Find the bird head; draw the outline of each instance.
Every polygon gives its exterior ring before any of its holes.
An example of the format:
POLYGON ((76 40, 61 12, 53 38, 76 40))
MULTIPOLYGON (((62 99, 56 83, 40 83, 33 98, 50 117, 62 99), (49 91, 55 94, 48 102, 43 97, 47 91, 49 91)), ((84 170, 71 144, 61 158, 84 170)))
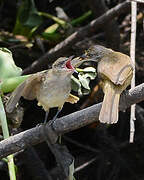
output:
POLYGON ((81 57, 84 61, 92 61, 99 62, 100 59, 112 52, 113 52, 112 50, 100 45, 95 45, 91 47, 87 50, 85 52, 81 57))
POLYGON ((53 63, 52 68, 54 70, 58 72, 63 72, 72 73, 76 72, 75 68, 72 66, 71 61, 73 57, 73 56, 68 57, 70 58, 65 57, 61 57, 59 58, 53 63))

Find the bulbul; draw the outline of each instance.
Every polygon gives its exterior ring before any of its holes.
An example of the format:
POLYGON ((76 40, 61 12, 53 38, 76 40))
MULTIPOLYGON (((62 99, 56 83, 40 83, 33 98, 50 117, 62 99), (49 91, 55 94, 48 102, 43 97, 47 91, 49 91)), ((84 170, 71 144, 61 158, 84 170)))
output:
POLYGON ((102 86, 104 94, 104 97, 101 110, 99 116, 99 118, 100 122, 110 124, 117 123, 118 119, 118 112, 120 95, 126 88, 131 82, 131 81, 133 74, 133 65, 131 60, 130 57, 122 53, 114 51, 103 46, 97 45, 95 45, 87 50, 83 56, 82 56, 84 61, 86 61, 90 60, 98 62, 98 68, 97 66, 98 75, 101 77, 102 81, 102 86))
POLYGON ((72 66, 71 61, 72 57, 69 58, 65 57, 61 57, 53 63, 52 68, 52 69, 47 70, 33 74, 16 88, 12 94, 6 106, 6 111, 10 113, 10 112, 14 111, 13 110, 22 95, 25 99, 31 100, 36 99, 37 99, 38 103, 38 105, 44 107, 42 108, 46 111, 45 122, 47 119, 48 113, 50 108, 57 107, 58 107, 58 111, 55 117, 55 119, 62 108, 65 102, 76 103, 79 99, 79 98, 70 94, 71 88, 71 77, 75 70, 76 69, 72 66))

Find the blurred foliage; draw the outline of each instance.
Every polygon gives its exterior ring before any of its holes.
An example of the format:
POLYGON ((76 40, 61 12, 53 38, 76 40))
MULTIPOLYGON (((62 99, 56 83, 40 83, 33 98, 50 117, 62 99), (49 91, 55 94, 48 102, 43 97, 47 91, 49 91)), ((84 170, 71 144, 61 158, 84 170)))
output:
POLYGON ((34 0, 23 0, 19 8, 18 7, 17 19, 16 17, 16 22, 13 32, 13 34, 18 34, 23 35, 29 38, 30 38, 37 28, 42 22, 42 17, 40 16, 39 15, 37 10, 35 6, 34 0))
MULTIPOLYGON (((14 62, 13 60, 11 51, 10 51, 6 48, 0 48, 0 92, 2 91, 1 86, 4 81, 9 78, 12 77, 20 76, 22 71, 21 68, 17 67, 14 62)), ((0 94, 0 124, 2 128, 2 132, 4 139, 8 138, 9 136, 9 131, 7 121, 6 115, 4 107, 1 96, 3 94, 0 94)), ((15 166, 13 158, 13 157, 12 153, 11 155, 7 156, 7 160, 10 180, 16 180, 16 175, 15 166)))
POLYGON ((20 67, 17 67, 13 59, 11 51, 6 48, 0 48, 0 82, 1 80, 0 88, 3 93, 7 93, 12 91, 22 82, 28 77, 29 77, 29 75, 23 76, 21 76, 22 70, 20 67))
POLYGON ((16 21, 13 31, 13 34, 16 35, 21 35, 25 36, 29 39, 30 39, 36 34, 36 30, 45 22, 44 19, 44 18, 48 18, 54 21, 55 23, 45 29, 39 36, 41 36, 45 39, 51 41, 58 42, 62 40, 65 37, 71 34, 74 30, 73 31, 73 26, 75 26, 79 25, 89 17, 92 15, 92 11, 89 11, 85 13, 81 16, 77 18, 72 20, 71 22, 67 22, 64 20, 45 12, 38 12, 34 0, 22 0, 22 1, 19 6, 17 14, 16 21))
POLYGON ((12 55, 11 51, 6 48, 0 48, 0 80, 2 81, 9 78, 17 76, 20 76, 22 71, 22 69, 16 66, 14 61, 12 55))
POLYGON ((89 11, 85 13, 81 16, 69 22, 67 22, 58 18, 47 13, 44 13, 40 12, 39 14, 48 18, 50 18, 56 22, 56 23, 52 25, 45 29, 43 33, 42 32, 42 36, 44 39, 51 40, 59 41, 64 37, 62 36, 66 36, 70 34, 74 31, 73 28, 75 26, 79 25, 84 21, 90 16, 92 15, 92 11, 89 11), (61 28, 65 31, 63 31, 59 28, 61 28))

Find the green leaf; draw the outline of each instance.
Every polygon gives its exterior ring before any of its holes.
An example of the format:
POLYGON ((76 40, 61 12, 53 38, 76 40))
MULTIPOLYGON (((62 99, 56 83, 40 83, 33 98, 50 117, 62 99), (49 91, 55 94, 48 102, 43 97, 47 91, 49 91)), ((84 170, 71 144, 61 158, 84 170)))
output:
POLYGON ((6 48, 0 48, 0 80, 3 81, 5 79, 12 77, 20 76, 22 72, 22 69, 16 66, 14 61, 12 55, 11 51, 6 48))
POLYGON ((59 24, 56 24, 56 23, 52 25, 45 29, 44 33, 52 34, 56 32, 59 27, 59 24))
POLYGON ((89 78, 90 80, 94 80, 96 77, 96 73, 86 73, 85 75, 84 73, 84 78, 89 78))
POLYGON ((49 40, 53 42, 54 40, 54 42, 58 42, 61 38, 61 37, 60 33, 52 33, 54 34, 50 33, 43 32, 42 35, 43 38, 47 40, 49 40))
POLYGON ((82 94, 84 95, 88 95, 90 92, 90 90, 83 88, 82 89, 82 94))
POLYGON ((85 75, 78 74, 80 75, 78 75, 79 79, 79 80, 84 88, 90 90, 89 84, 90 80, 89 78, 85 78, 85 75))
POLYGON ((78 79, 73 76, 71 78, 71 86, 73 91, 78 92, 79 95, 82 95, 81 86, 81 84, 78 79))
POLYGON ((83 69, 83 72, 87 72, 96 73, 96 69, 93 67, 87 67, 83 69))
POLYGON ((72 77, 72 91, 73 89, 76 93, 77 91, 79 95, 86 95, 90 93, 90 85, 89 87, 90 80, 94 80, 97 74, 96 71, 96 69, 92 67, 87 67, 83 69, 77 68, 77 70, 79 73, 78 78, 80 79, 78 79, 73 76, 72 77))
POLYGON ((35 30, 41 25, 42 21, 43 21, 41 16, 39 15, 37 10, 35 6, 34 0, 23 0, 19 7, 16 19, 16 21, 13 31, 14 35, 15 34, 23 35, 29 38, 32 36, 35 31, 33 30, 35 30))
POLYGON ((37 10, 35 6, 34 0, 24 0, 20 8, 19 17, 19 19, 22 25, 27 26, 31 28, 32 28, 41 24, 42 22, 42 17, 40 16, 39 15, 37 10))
POLYGON ((0 85, 1 90, 3 93, 7 93, 11 92, 21 83, 30 76, 32 75, 23 75, 25 76, 12 77, 5 79, 0 85))

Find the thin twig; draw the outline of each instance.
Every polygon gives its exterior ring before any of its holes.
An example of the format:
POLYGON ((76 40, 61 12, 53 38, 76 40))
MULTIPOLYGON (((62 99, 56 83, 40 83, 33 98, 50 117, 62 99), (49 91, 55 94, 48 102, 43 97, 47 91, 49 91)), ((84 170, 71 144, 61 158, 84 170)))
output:
POLYGON ((91 164, 98 159, 98 157, 94 157, 96 158, 93 158, 87 162, 86 162, 78 167, 76 168, 75 169, 74 173, 75 173, 85 168, 91 164))
MULTIPOLYGON (((135 2, 131 2, 131 36, 130 51, 130 56, 133 62, 134 66, 133 76, 131 84, 131 88, 134 88, 135 86, 135 54, 136 38, 136 23, 137 7, 137 3, 135 2)), ((136 119, 135 114, 135 110, 136 106, 135 104, 131 106, 130 124, 130 137, 129 142, 132 143, 133 143, 134 139, 135 127, 134 122, 136 119)))
MULTIPOLYGON (((63 134, 77 129, 85 126, 92 123, 93 122, 98 121, 99 114, 101 107, 102 103, 100 103, 84 109, 68 115, 61 118, 56 119, 54 123, 53 124, 47 123, 46 126, 46 132, 49 137, 55 139, 51 142, 55 143, 58 135, 62 135, 63 134), (54 133, 56 137, 56 138, 54 138, 54 133)), ((27 130, 16 135, 10 137, 0 142, 0 158, 6 157, 8 155, 19 151, 31 145, 37 144, 43 142, 45 139, 45 135, 43 125, 39 126, 37 126, 34 128, 27 130)), ((137 86, 133 89, 131 89, 124 94, 122 96, 120 100, 120 110, 124 110, 129 107, 133 104, 135 104, 144 100, 144 83, 138 86, 137 86)))

